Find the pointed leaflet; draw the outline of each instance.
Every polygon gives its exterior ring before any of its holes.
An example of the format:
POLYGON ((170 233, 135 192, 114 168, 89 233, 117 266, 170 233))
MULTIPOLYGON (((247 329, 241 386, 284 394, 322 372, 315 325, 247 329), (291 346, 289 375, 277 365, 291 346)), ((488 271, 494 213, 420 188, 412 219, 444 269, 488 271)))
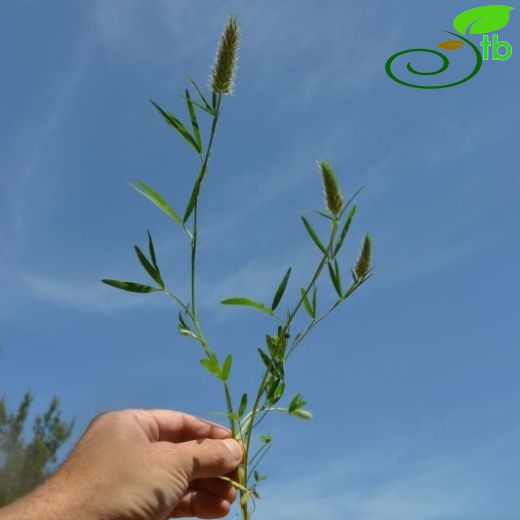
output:
POLYGON ((242 396, 239 406, 238 411, 238 418, 240 418, 244 415, 247 405, 248 397, 247 393, 244 393, 242 396))
POLYGON ((148 238, 148 244, 150 256, 153 265, 157 272, 157 273, 161 274, 157 263, 155 251, 151 235, 149 230, 147 230, 148 238))
POLYGON ((301 288, 301 293, 302 301, 306 310, 310 316, 311 318, 315 318, 315 315, 308 299, 304 288, 301 288))
POLYGON ((207 168, 207 164, 205 161, 197 178, 187 207, 184 214, 183 219, 184 224, 188 219, 195 206, 198 196, 200 189, 201 184, 206 172, 207 168))
POLYGON ((185 89, 187 106, 195 138, 198 147, 202 152, 202 144, 200 132, 197 119, 196 114, 188 89, 185 89))
POLYGON ((326 254, 327 250, 325 246, 322 242, 317 234, 308 221, 302 216, 303 217, 301 217, 307 231, 312 239, 321 251, 326 254))
POLYGON ((232 356, 230 353, 225 359, 223 363, 222 368, 220 379, 225 382, 226 382, 229 377, 230 371, 231 371, 232 361, 232 356))
POLYGON ((208 371, 216 376, 220 379, 221 377, 222 370, 219 363, 217 357, 214 355, 209 356, 211 357, 203 358, 199 361, 208 371))
POLYGON ((328 268, 331 280, 336 291, 339 297, 342 298, 343 294, 342 293, 341 281, 339 277, 339 267, 337 267, 337 260, 334 267, 333 267, 331 263, 332 262, 328 262, 328 268))
POLYGON ((165 213, 167 215, 178 223, 181 223, 181 219, 177 214, 170 206, 166 200, 157 192, 149 186, 143 182, 137 179, 138 186, 131 183, 128 184, 136 191, 149 200, 165 213))
POLYGON ((155 292, 163 290, 162 289, 149 286, 132 282, 122 281, 110 279, 103 279, 102 282, 113 287, 123 290, 131 292, 140 293, 148 293, 155 292))
POLYGON ((153 280, 162 288, 164 288, 164 283, 160 275, 153 265, 147 259, 138 246, 134 246, 135 251, 141 264, 153 280))
POLYGON ((182 335, 198 340, 199 339, 197 335, 190 330, 188 329, 183 328, 180 326, 179 325, 178 330, 182 335))
POLYGON ((280 379, 276 378, 272 378, 268 387, 266 395, 266 400, 272 405, 279 401, 282 396, 284 392, 285 387, 285 383, 280 379))
POLYGON ((266 367, 274 376, 283 380, 284 374, 282 365, 278 362, 276 362, 269 357, 262 349, 258 348, 257 349, 261 358, 266 367))
POLYGON ((348 232, 350 228, 352 221, 357 209, 355 205, 351 208, 344 225, 341 231, 334 250, 333 257, 335 257, 339 251, 348 232))
POLYGON ((229 298, 220 302, 221 304, 230 305, 235 305, 248 306, 256 308, 270 315, 273 315, 273 311, 262 303, 253 300, 245 297, 232 297, 234 298, 229 298))
MULTIPOLYGON (((191 99, 191 103, 195 106, 196 106, 200 109, 210 114, 210 115, 214 115, 213 111, 207 110, 207 108, 193 99, 191 99)), ((179 95, 180 97, 186 101, 188 100, 185 95, 179 95)))
POLYGON ((283 295, 287 285, 291 272, 291 268, 289 268, 281 282, 276 292, 272 303, 271 308, 274 311, 278 305, 283 295))
POLYGON ((295 410, 303 407, 306 403, 306 402, 302 397, 300 393, 298 393, 298 394, 294 396, 290 403, 288 408, 288 412, 291 413, 295 411, 295 410))
POLYGON ((312 300, 313 317, 315 317, 317 312, 317 286, 314 286, 312 300))
POLYGON ((186 323, 183 317, 182 316, 181 312, 179 310, 178 316, 179 322, 179 326, 187 330, 189 330, 189 327, 186 323))
POLYGON ((296 409, 295 411, 291 413, 291 415, 302 419, 311 419, 313 418, 313 414, 310 411, 302 409, 296 409))
POLYGON ((167 111, 162 108, 154 101, 150 99, 150 103, 154 106, 159 113, 166 121, 169 125, 176 129, 187 142, 200 154, 202 151, 196 141, 193 137, 188 131, 180 120, 179 120, 171 113, 167 111))
POLYGON ((464 35, 470 29, 469 34, 481 34, 494 32, 506 26, 509 22, 510 12, 513 8, 512 6, 500 5, 486 5, 464 11, 457 16, 453 21, 453 26, 455 30, 464 35))
POLYGON ((214 115, 214 112, 212 108, 204 96, 201 90, 194 80, 185 72, 185 74, 188 79, 194 87, 199 95, 206 108, 207 111, 213 115, 214 115))

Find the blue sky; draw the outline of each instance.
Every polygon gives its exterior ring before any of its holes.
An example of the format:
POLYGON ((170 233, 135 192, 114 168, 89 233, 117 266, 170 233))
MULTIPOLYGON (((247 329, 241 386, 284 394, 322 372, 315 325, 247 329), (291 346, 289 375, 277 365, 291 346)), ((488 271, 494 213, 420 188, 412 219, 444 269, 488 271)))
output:
MULTIPOLYGON (((221 123, 201 200, 200 281, 201 320, 216 351, 236 355, 231 383, 236 398, 256 382, 260 366, 255 352, 271 325, 267 315, 219 306, 220 299, 239 294, 269 301, 285 270, 294 266, 286 301, 291 302, 319 259, 300 222, 300 213, 323 205, 316 160, 330 160, 347 195, 362 187, 357 218, 341 260, 346 273, 356 257, 364 231, 371 231, 374 241, 374 277, 310 335, 288 367, 289 394, 301 391, 316 415, 311 423, 281 416, 264 423, 276 441, 263 469, 268 475, 257 516, 282 520, 313 518, 371 520, 506 520, 518 518, 520 468, 518 270, 520 255, 518 236, 520 181, 516 173, 519 61, 487 62, 474 80, 457 87, 432 91, 402 87, 385 76, 384 63, 393 52, 414 47, 432 48, 445 38, 455 14, 484 3, 441 1, 293 1, 256 3, 165 0, 69 1, 5 1, 1 18, 0 229, 0 392, 14 408, 28 388, 35 394, 34 412, 43 410, 54 394, 60 396, 64 418, 77 417, 74 435, 61 454, 70 449, 92 417, 103 410, 129 408, 173 408, 205 416, 223 407, 220 388, 198 365, 200 353, 193 342, 176 334, 176 307, 163 295, 130 295, 102 285, 104 277, 147 281, 133 253, 133 245, 146 246, 146 229, 153 233, 160 264, 170 287, 187 296, 188 249, 184 238, 166 217, 129 188, 126 182, 141 178, 162 192, 177 209, 185 205, 197 164, 188 147, 162 122, 147 101, 151 97, 185 119, 183 69, 205 86, 218 37, 229 12, 239 14, 242 36, 236 92, 224 101, 221 123)), ((466 69, 468 48, 449 55, 454 61, 449 78, 466 69)), ((498 33, 515 46, 517 12, 513 10, 510 25, 498 33)), ((322 301, 333 297, 324 279, 322 301)), ((437 65, 433 60, 418 61, 417 68, 437 65)))

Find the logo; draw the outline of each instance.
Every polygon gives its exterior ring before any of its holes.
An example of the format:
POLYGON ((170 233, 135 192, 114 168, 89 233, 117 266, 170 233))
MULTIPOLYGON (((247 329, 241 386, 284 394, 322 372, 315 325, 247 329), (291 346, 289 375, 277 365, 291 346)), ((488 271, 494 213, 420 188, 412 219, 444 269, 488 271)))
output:
POLYGON ((409 87, 424 89, 437 89, 451 87, 467 82, 479 72, 483 63, 489 60, 505 62, 512 57, 512 45, 505 40, 501 41, 497 31, 505 27, 508 23, 512 6, 500 5, 488 5, 474 8, 460 13, 453 19, 453 26, 456 32, 443 31, 456 38, 446 40, 440 43, 436 47, 449 52, 458 50, 465 47, 470 49, 469 57, 475 61, 472 71, 462 79, 439 85, 415 84, 398 78, 392 69, 395 60, 404 55, 411 53, 426 53, 437 56, 441 61, 441 65, 434 71, 424 71, 418 70, 412 66, 411 62, 407 63, 406 68, 409 73, 426 78, 440 74, 447 70, 450 64, 448 57, 444 52, 432 49, 422 48, 416 48, 400 51, 392 55, 386 62, 385 69, 388 76, 397 83, 409 87), (476 45, 469 39, 465 37, 469 30, 469 35, 483 35, 481 41, 476 45))

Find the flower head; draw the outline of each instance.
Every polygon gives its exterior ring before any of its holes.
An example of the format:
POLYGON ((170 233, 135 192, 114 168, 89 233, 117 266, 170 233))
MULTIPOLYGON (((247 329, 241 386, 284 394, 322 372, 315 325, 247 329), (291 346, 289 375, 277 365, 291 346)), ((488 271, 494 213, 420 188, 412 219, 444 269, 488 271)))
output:
POLYGON ((211 90, 216 93, 229 94, 233 94, 234 81, 237 65, 239 41, 239 24, 236 16, 231 14, 222 33, 211 75, 211 90))
POLYGON ((365 236, 360 254, 356 263, 355 270, 356 276, 359 278, 363 278, 368 275, 371 265, 372 242, 370 234, 366 234, 365 236))
POLYGON ((343 208, 344 199, 335 174, 331 165, 326 161, 319 161, 318 164, 320 168, 322 176, 326 205, 333 215, 337 217, 343 208))

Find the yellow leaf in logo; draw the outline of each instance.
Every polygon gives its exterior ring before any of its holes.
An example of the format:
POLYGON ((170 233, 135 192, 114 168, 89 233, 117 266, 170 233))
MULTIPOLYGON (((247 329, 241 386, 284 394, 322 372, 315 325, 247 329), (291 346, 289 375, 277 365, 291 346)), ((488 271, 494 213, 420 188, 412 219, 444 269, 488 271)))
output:
POLYGON ((442 42, 437 45, 438 48, 441 48, 445 50, 456 50, 461 48, 464 44, 464 42, 460 40, 456 39, 452 40, 447 40, 442 42))

